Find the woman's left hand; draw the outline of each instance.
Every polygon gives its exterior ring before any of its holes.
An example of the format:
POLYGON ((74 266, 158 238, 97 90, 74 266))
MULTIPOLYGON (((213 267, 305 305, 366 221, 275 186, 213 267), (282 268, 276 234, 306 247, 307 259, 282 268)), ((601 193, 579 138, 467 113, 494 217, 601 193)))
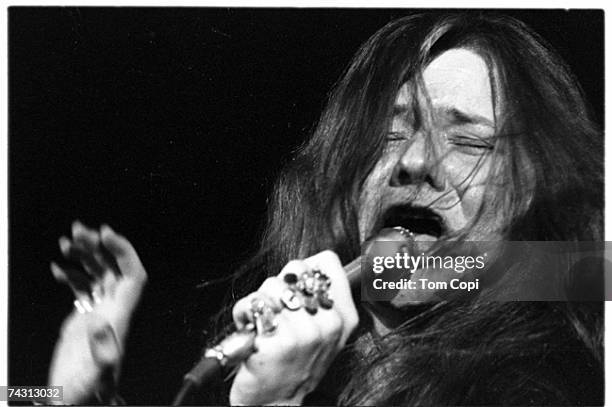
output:
POLYGON ((124 345, 128 332, 131 319, 147 280, 147 274, 134 248, 128 240, 107 226, 103 226, 99 231, 87 227, 79 222, 74 222, 72 229, 72 238, 62 237, 59 241, 60 248, 66 259, 80 264, 82 268, 64 267, 52 263, 51 267, 53 274, 57 280, 70 286, 76 299, 75 308, 62 324, 49 371, 49 385, 63 386, 63 404, 82 404, 90 402, 95 396, 107 402, 109 397, 113 397, 119 374, 124 345))
POLYGON ((336 356, 344 346, 349 336, 358 324, 358 314, 352 298, 348 280, 336 254, 330 251, 325 251, 302 261, 295 260, 288 263, 277 277, 268 278, 257 291, 237 302, 233 310, 234 321, 239 329, 253 322, 252 304, 254 299, 265 302, 275 313, 276 328, 270 335, 260 334, 255 339, 256 351, 240 366, 230 391, 230 404, 235 405, 297 405, 302 403, 304 397, 317 386, 336 356), (309 313, 303 306, 296 310, 291 310, 284 306, 281 297, 287 293, 288 285, 283 278, 290 274, 300 277, 304 272, 317 270, 328 276, 331 283, 328 290, 329 297, 334 301, 330 308, 319 306, 315 314, 309 313))

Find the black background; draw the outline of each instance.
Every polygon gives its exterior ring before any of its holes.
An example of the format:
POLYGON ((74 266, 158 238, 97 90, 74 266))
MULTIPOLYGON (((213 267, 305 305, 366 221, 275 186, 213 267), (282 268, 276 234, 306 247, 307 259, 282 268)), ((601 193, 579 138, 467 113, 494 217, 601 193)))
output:
MULTIPOLYGON (((314 126, 329 91, 360 44, 391 19, 409 14, 411 10, 319 9, 259 9, 11 8, 9 14, 9 246, 10 289, 9 380, 12 385, 44 385, 58 326, 72 308, 70 290, 54 282, 47 263, 60 257, 56 238, 69 232, 70 222, 76 218, 94 227, 105 221, 127 236, 138 250, 151 279, 134 322, 125 361, 121 392, 131 403, 169 403, 184 373, 199 353, 210 314, 219 308, 225 289, 198 290, 194 287, 205 279, 227 275, 255 247, 265 211, 266 197, 280 168, 314 126)), ((603 124, 603 11, 519 11, 505 12, 521 19, 550 41, 571 65, 594 108, 596 121, 603 124)))

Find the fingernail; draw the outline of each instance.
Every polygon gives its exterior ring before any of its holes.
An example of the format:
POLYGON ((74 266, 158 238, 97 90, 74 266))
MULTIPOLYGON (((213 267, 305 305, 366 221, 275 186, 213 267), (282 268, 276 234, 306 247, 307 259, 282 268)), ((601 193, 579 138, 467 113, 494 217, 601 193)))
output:
POLYGON ((65 275, 64 274, 61 269, 55 262, 51 262, 50 266, 53 276, 59 281, 66 281, 65 275))
POLYGON ((75 220, 72 225, 72 232, 73 236, 78 235, 84 234, 86 232, 86 228, 83 223, 78 220, 75 220))
POLYGON ((63 253, 67 253, 69 251, 70 247, 70 241, 67 237, 63 236, 61 237, 60 237, 58 241, 60 249, 63 253))
POLYGON ((107 224, 102 224, 100 228, 100 232, 104 234, 113 234, 115 233, 113 229, 107 224))

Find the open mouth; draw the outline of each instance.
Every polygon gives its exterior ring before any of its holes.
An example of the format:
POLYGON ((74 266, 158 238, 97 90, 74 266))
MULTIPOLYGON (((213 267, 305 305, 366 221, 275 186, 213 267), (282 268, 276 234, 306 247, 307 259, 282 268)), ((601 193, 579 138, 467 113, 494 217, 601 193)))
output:
POLYGON ((382 223, 379 228, 393 227, 400 226, 409 230, 417 236, 425 236, 438 240, 445 232, 445 227, 443 219, 439 214, 428 208, 410 205, 399 205, 388 208, 382 216, 382 223))

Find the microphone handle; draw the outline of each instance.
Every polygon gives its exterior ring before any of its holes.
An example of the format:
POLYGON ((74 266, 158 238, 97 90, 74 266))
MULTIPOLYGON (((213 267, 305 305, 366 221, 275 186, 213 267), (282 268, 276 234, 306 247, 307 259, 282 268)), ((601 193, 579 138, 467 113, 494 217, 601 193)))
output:
MULTIPOLYGON (((186 374, 183 379, 185 383, 189 382, 191 386, 198 387, 221 372, 224 367, 235 366, 247 358, 255 351, 254 340, 257 333, 255 330, 241 330, 233 333, 226 337, 217 345, 206 350, 202 359, 186 374)), ((360 282, 361 255, 343 267, 352 290, 359 286, 360 282)))
MULTIPOLYGON (((199 386, 206 381, 218 374, 225 366, 234 366, 246 359, 255 351, 254 341, 257 333, 254 329, 248 330, 243 329, 235 332, 224 339, 216 346, 206 350, 203 358, 184 376, 183 387, 175 400, 175 405, 179 405, 191 387, 199 386)), ((414 241, 414 234, 401 226, 381 229, 376 237, 367 240, 362 248, 364 253, 372 253, 370 243, 384 241, 396 242, 399 249, 405 250, 407 245, 410 252, 414 241)), ((360 287, 362 255, 343 266, 352 291, 356 291, 360 287)))
POLYGON ((345 269, 347 279, 348 279, 351 290, 355 290, 360 286, 361 280, 361 270, 362 256, 359 256, 353 260, 344 266, 343 267, 344 271, 345 269))

